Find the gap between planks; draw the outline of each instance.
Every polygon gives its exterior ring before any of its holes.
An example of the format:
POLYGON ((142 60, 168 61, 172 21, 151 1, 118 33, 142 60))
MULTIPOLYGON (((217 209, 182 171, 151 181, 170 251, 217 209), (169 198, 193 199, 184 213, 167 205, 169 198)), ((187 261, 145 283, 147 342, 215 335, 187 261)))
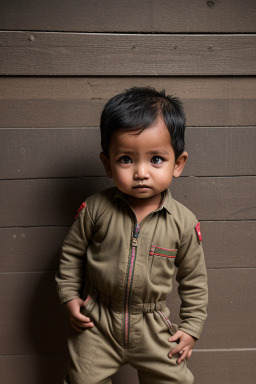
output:
MULTIPOLYGON (((229 352, 252 352, 256 351, 256 348, 217 348, 215 349, 193 349, 193 352, 200 352, 200 353, 204 352, 208 353, 229 352)), ((37 356, 69 356, 66 354, 51 354, 47 353, 49 354, 35 354, 13 355, 10 354, 6 355, 0 355, 0 358, 24 357, 37 356)))

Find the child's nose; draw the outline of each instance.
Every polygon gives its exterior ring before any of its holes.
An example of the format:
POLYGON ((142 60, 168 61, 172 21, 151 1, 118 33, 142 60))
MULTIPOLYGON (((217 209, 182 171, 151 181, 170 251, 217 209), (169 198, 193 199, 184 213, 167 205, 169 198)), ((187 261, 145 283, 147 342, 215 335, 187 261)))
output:
POLYGON ((143 163, 142 165, 138 165, 136 168, 134 175, 134 179, 137 180, 141 180, 148 179, 149 177, 148 171, 146 166, 143 163))

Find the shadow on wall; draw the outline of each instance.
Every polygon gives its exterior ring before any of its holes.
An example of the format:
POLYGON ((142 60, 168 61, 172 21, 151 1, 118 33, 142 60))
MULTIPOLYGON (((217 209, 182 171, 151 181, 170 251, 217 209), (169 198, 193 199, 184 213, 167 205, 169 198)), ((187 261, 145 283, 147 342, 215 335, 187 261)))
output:
POLYGON ((48 273, 40 274, 37 278, 33 292, 31 294, 30 306, 28 315, 27 332, 30 336, 31 340, 31 345, 34 351, 37 360, 35 364, 37 368, 34 374, 34 383, 39 384, 52 383, 61 384, 65 373, 67 358, 67 336, 70 328, 64 308, 60 304, 57 296, 54 278, 54 271, 48 273))

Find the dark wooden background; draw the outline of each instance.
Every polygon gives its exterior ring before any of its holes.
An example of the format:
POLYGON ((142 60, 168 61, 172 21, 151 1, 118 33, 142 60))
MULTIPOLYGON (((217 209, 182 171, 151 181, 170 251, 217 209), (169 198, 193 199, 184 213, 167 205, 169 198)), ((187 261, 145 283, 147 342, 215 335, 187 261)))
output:
MULTIPOLYGON (((77 208, 87 195, 111 185, 99 161, 99 116, 104 103, 112 96, 130 86, 150 85, 180 97, 184 102, 187 118, 187 146, 189 161, 183 176, 172 183, 172 194, 194 212, 201 222, 208 271, 210 295, 209 316, 204 331, 189 363, 198 384, 255 384, 256 367, 255 274, 256 193, 256 167, 255 156, 256 134, 255 108, 256 88, 256 4, 254 0, 139 0, 43 0, 0 0, 0 135, 1 209, 0 236, 1 249, 0 298, 0 380, 6 384, 60 384, 65 371, 66 357, 66 337, 69 327, 55 290, 54 275, 58 265, 59 249, 77 208)), ((135 370, 125 366, 113 379, 114 384, 138 384, 135 370)), ((169 302, 170 310, 177 312, 179 300, 174 293, 169 302)), ((177 314, 171 318, 178 321, 177 314)))

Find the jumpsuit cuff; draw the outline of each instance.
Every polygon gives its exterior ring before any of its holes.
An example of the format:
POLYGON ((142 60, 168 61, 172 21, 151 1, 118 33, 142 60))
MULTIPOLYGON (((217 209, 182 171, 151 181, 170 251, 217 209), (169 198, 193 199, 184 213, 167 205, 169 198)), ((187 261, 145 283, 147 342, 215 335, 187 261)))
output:
POLYGON ((80 298, 80 295, 76 293, 72 293, 74 294, 59 295, 60 303, 63 304, 64 304, 74 299, 79 298, 80 298))
POLYGON ((200 336, 203 326, 203 323, 202 325, 200 329, 201 330, 196 331, 195 329, 185 328, 187 327, 182 326, 182 324, 181 324, 178 329, 179 330, 184 332, 188 334, 194 338, 196 340, 198 340, 200 336))

